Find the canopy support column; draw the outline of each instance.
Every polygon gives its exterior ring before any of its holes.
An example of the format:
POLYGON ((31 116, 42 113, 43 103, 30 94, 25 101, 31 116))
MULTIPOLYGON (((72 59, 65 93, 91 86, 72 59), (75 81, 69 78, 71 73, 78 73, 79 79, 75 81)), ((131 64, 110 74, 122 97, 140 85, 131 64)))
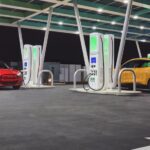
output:
POLYGON ((112 88, 116 88, 117 82, 118 77, 121 66, 122 59, 125 45, 127 33, 128 31, 128 27, 131 13, 132 9, 132 6, 133 0, 129 0, 128 2, 128 6, 127 7, 125 19, 124 24, 123 31, 120 44, 118 55, 117 59, 116 66, 114 74, 113 83, 112 88))
POLYGON ((46 30, 45 33, 43 45, 42 52, 40 60, 40 71, 43 70, 44 63, 46 51, 48 41, 50 26, 52 16, 53 8, 50 8, 49 11, 48 17, 46 30))
POLYGON ((82 50, 84 61, 86 68, 87 72, 89 73, 89 62, 86 46, 84 36, 82 27, 80 19, 79 12, 77 4, 77 1, 75 0, 73 0, 73 2, 75 14, 76 19, 78 27, 79 35, 81 44, 82 50))
POLYGON ((24 48, 23 40, 22 31, 20 25, 18 25, 18 30, 19 40, 21 52, 22 61, 23 59, 23 46, 24 48))
POLYGON ((138 49, 139 58, 142 58, 141 50, 139 45, 138 41, 136 41, 137 51, 138 49))

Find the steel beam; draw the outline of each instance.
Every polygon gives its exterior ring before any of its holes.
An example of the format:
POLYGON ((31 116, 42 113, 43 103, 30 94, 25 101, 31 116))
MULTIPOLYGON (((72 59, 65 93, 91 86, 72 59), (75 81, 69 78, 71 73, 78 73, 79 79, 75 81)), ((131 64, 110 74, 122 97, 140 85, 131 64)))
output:
MULTIPOLYGON (((32 5, 29 7, 24 7, 23 2, 19 2, 19 5, 11 5, 11 3, 6 3, 5 0, 2 1, 4 2, 0 4, 1 7, 4 7, 9 8, 9 7, 13 9, 16 9, 25 10, 38 12, 41 10, 35 8, 40 8, 38 7, 33 7, 33 8, 31 7, 32 5)), ((68 4, 63 1, 62 2, 54 0, 40 0, 42 1, 46 1, 52 3, 57 3, 54 5, 59 5, 74 6, 70 3, 68 3, 68 4)), ((96 11, 97 13, 97 7, 91 7, 88 5, 89 6, 78 5, 79 8, 83 9, 88 10, 88 9, 92 11, 96 11)), ((116 15, 114 14, 115 12, 111 9, 107 9, 109 10, 103 10, 105 14, 106 13, 112 14, 116 15)), ((138 19, 145 20, 143 21, 148 21, 149 23, 150 19, 148 18, 140 17, 140 15, 138 19)), ((124 16, 124 13, 118 12, 117 12, 119 16, 124 16)), ((143 3, 139 3, 139 4, 141 7, 145 6, 143 3)), ((47 9, 43 9, 41 13, 45 11, 47 9)), ((148 4, 147 6, 148 6, 150 7, 148 4)), ((113 8, 115 9, 114 6, 113 8)), ((25 18, 28 19, 30 18, 25 18)), ((133 15, 132 17, 134 17, 133 15)))
MULTIPOLYGON (((42 10, 40 10, 28 16, 23 18, 16 22, 14 22, 11 24, 16 24, 17 22, 21 22, 25 20, 29 20, 28 19, 38 15, 44 12, 45 12, 49 11, 49 7, 46 8, 42 10)), ((50 7, 55 8, 59 6, 63 4, 61 3, 56 3, 58 4, 54 4, 54 5, 50 7)), ((66 0, 63 2, 64 4, 69 2, 71 0, 66 0)))
POLYGON ((18 27, 18 32, 19 40, 21 52, 22 61, 23 59, 23 44, 24 46, 23 42, 23 38, 21 28, 19 24, 18 27))
MULTIPOLYGON (((87 21, 91 21, 96 22, 97 25, 98 22, 110 24, 110 22, 111 18, 107 18, 107 19, 102 17, 99 15, 98 17, 90 14, 89 15, 88 13, 89 17, 86 17, 85 13, 81 13, 81 17, 80 19, 87 21)), ((3 16, 9 18, 23 19, 25 17, 23 13, 17 12, 13 12, 13 15, 10 11, 6 10, 0 10, 0 16, 3 16)), ((71 15, 70 16, 71 11, 68 12, 70 13, 66 13, 66 11, 64 12, 63 10, 63 13, 59 12, 55 11, 57 12, 53 12, 53 15, 65 17, 71 18, 75 18, 73 14, 71 15)), ((134 23, 134 25, 130 24, 129 27, 131 27, 139 29, 139 25, 135 25, 134 23)), ((116 25, 120 26, 124 25, 121 23, 116 21, 116 25)), ((146 30, 150 30, 150 28, 146 27, 145 28, 146 30)), ((28 18, 28 20, 31 20, 31 18, 28 18)), ((37 16, 37 20, 38 22, 38 18, 37 16)), ((16 9, 15 7, 12 8, 16 9)), ((47 13, 46 11, 45 13, 47 13)), ((40 22, 40 19, 39 20, 40 22)))
MULTIPOLYGON (((97 26, 97 30, 100 29, 98 30, 110 31, 115 32, 120 34, 120 30, 119 30, 115 28, 113 29, 114 28, 109 28, 109 26, 103 27, 99 26, 101 27, 97 26)), ((71 26, 76 26, 75 21, 76 20, 66 19, 64 25, 71 26)), ((44 23, 48 21, 44 19, 38 19, 37 17, 35 18, 31 18, 27 20, 31 21, 40 22, 44 23)), ((138 36, 145 36, 150 37, 150 35, 138 33, 139 32, 129 32, 127 33, 132 34, 138 36)), ((25 17, 16 16, 2 15, 0 13, 0 16, 5 17, 7 17, 16 19, 18 19, 16 18, 21 19, 25 17)), ((84 20, 82 27, 89 29, 91 29, 92 23, 86 25, 86 23, 84 20)), ((58 20, 58 19, 54 19, 52 20, 56 20, 56 21, 51 21, 53 22, 51 23, 56 23, 57 20, 58 20)), ((150 30, 150 28, 146 29, 149 30, 150 30)), ((55 14, 54 12, 53 14, 55 14)), ((109 23, 110 25, 110 22, 109 23)))
POLYGON ((40 60, 40 72, 41 70, 42 72, 44 63, 46 51, 48 40, 50 27, 51 21, 52 16, 53 8, 50 8, 49 11, 48 20, 47 21, 47 25, 45 33, 43 45, 42 52, 40 60))
MULTIPOLYGON (((63 5, 64 4, 65 6, 65 2, 59 2, 55 0, 47 0, 47 2, 50 2, 57 3, 57 5, 60 4, 58 5, 63 5)), ((134 27, 139 28, 139 26, 131 26, 134 27)), ((122 24, 119 23, 115 23, 120 25, 122 24)), ((143 36, 143 34, 138 35, 141 36, 143 36)), ((67 4, 70 5, 70 4, 71 3, 67 4)), ((39 10, 36 11, 39 12, 39 10)), ((20 18, 20 19, 24 19, 22 18, 20 18)), ((41 0, 44 1, 46 0, 41 0)), ((147 29, 149 28, 144 28, 147 29)), ((28 19, 27 17, 26 19, 28 19)), ((79 4, 79 6, 80 6, 80 5, 79 4)), ((15 6, 14 7, 15 9, 15 6)), ((43 10, 42 9, 42 11, 43 11, 43 10)), ((30 15, 30 17, 31 17, 31 16, 30 15)), ((110 22, 109 21, 109 23, 110 23, 110 22)), ((19 19, 19 18, 18 18, 18 19, 19 19)))
POLYGON ((129 0, 128 3, 126 13, 124 24, 123 29, 123 31, 120 44, 118 55, 117 59, 116 66, 114 74, 113 83, 112 87, 115 88, 116 88, 117 84, 117 83, 119 72, 121 68, 121 64, 124 51, 124 50, 126 39, 128 28, 130 17, 132 9, 132 6, 133 0, 129 0))
POLYGON ((77 4, 77 1, 75 0, 73 0, 74 9, 77 23, 78 27, 79 35, 81 44, 82 50, 84 61, 86 68, 86 69, 89 74, 89 63, 87 51, 85 42, 84 37, 84 36, 81 23, 80 19, 79 12, 77 4))
MULTIPOLYGON (((122 11, 118 11, 118 8, 112 6, 108 6, 100 4, 98 6, 101 8, 105 8, 103 11, 103 13, 107 13, 108 14, 120 16, 124 17, 125 16, 124 11, 120 12, 122 11)), ((97 4, 91 3, 93 2, 86 3, 86 1, 80 1, 79 5, 78 3, 78 7, 79 9, 83 9, 85 10, 97 12, 98 8, 97 9, 97 4)), ((62 2, 55 0, 41 0, 39 1, 43 1, 55 3, 59 4, 60 2, 61 6, 63 3, 63 5, 73 7, 73 4, 71 3, 64 3, 62 0, 62 2)), ((138 16, 140 17, 138 18, 139 20, 148 21, 149 23, 150 19, 148 17, 146 18, 142 17, 138 16)), ((134 15, 131 15, 132 18, 134 18, 134 15)), ((141 4, 142 6, 142 3, 141 4)))
POLYGON ((136 43, 136 44, 138 52, 139 58, 142 58, 141 50, 139 44, 137 40, 136 43))
MULTIPOLYGON (((76 32, 74 31, 68 30, 64 28, 62 29, 57 29, 51 28, 51 31, 61 33, 74 34, 75 36, 76 32)), ((21 25, 21 28, 27 29, 38 30, 44 30, 40 27, 35 27, 27 25, 21 25)), ((9 23, 0 23, 0 26, 10 27, 14 28, 18 28, 18 25, 13 25, 9 23)), ((134 41, 134 42, 138 40, 136 39, 126 38, 127 40, 134 41)), ((85 35, 89 36, 89 32, 84 32, 84 36, 85 35)), ((115 35, 115 39, 120 39, 120 37, 116 36, 115 35)), ((146 43, 150 43, 150 41, 148 40, 146 40, 146 43)))
MULTIPOLYGON (((143 4, 145 3, 141 2, 136 1, 138 2, 134 1, 133 4, 135 6, 144 8, 149 9, 150 9, 150 5, 148 4, 143 4)), ((123 3, 123 0, 115 0, 115 1, 123 3)))

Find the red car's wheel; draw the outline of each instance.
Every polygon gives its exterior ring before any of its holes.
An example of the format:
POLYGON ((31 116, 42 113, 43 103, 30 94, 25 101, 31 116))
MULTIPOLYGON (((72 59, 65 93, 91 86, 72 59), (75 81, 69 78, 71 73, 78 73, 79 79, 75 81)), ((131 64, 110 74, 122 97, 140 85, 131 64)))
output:
POLYGON ((147 86, 148 89, 150 89, 150 81, 149 79, 147 86))
POLYGON ((20 86, 13 86, 13 89, 18 90, 16 89, 20 89, 20 86))

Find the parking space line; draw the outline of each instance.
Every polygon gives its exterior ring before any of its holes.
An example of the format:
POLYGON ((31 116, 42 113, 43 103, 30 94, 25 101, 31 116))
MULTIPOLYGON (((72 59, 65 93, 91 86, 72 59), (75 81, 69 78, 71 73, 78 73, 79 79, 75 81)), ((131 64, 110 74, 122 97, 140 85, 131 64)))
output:
POLYGON ((138 149, 131 149, 134 150, 150 150, 150 146, 145 146, 147 147, 136 148, 138 149))

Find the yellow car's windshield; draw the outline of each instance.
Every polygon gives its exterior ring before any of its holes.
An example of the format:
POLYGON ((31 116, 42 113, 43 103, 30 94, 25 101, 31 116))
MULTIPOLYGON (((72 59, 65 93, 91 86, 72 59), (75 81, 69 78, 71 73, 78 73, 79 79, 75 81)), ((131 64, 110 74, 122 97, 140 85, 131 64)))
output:
POLYGON ((142 67, 150 67, 150 61, 145 61, 142 65, 142 67))
POLYGON ((124 64, 123 64, 122 68, 141 68, 150 67, 150 60, 133 60, 129 61, 124 64))

